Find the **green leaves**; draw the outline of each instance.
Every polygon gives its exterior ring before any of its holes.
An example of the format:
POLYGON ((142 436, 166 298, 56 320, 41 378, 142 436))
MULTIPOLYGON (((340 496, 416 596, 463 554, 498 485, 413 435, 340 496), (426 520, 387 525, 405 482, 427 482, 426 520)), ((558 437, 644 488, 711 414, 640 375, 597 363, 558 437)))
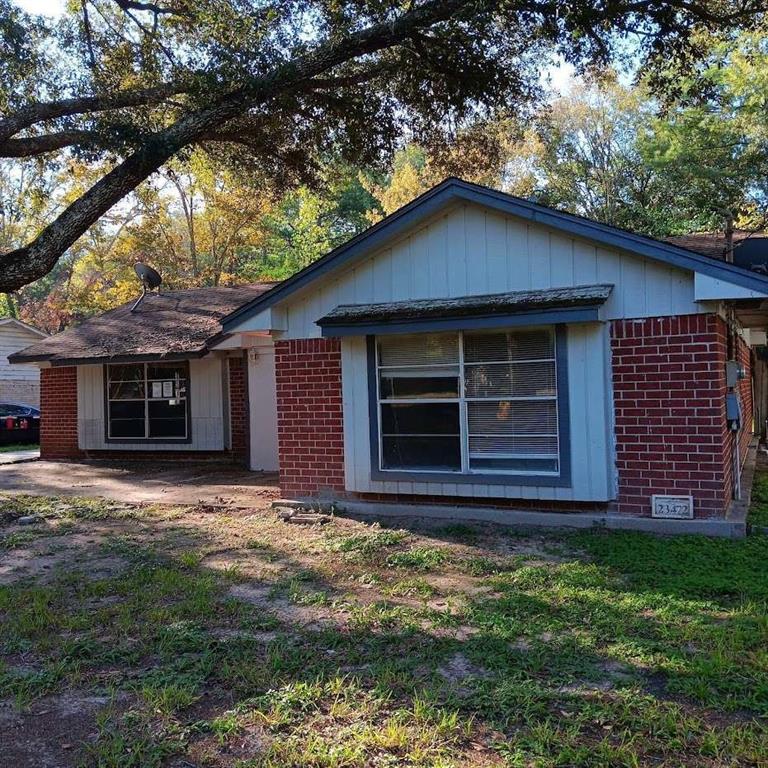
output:
POLYGON ((679 96, 664 115, 650 124, 650 131, 641 146, 644 158, 677 188, 684 189, 690 208, 702 212, 716 228, 723 229, 728 220, 743 228, 763 226, 768 204, 768 130, 766 124, 768 97, 768 51, 765 46, 765 35, 749 32, 724 41, 714 36, 702 37, 701 43, 708 55, 696 76, 682 81, 679 96))

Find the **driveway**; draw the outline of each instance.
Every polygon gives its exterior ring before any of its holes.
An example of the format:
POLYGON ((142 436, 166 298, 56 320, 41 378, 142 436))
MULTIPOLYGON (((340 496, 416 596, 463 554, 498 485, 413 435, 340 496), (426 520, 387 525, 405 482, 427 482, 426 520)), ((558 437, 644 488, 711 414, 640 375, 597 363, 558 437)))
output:
POLYGON ((74 462, 34 461, 30 462, 0 465, 0 493, 99 497, 134 503, 143 502, 185 504, 209 503, 248 507, 262 504, 280 495, 277 474, 260 473, 226 465, 192 463, 177 464, 74 462))
POLYGON ((0 452, 0 464, 11 464, 23 461, 30 461, 39 458, 39 448, 35 447, 36 448, 24 449, 21 448, 17 450, 0 452))

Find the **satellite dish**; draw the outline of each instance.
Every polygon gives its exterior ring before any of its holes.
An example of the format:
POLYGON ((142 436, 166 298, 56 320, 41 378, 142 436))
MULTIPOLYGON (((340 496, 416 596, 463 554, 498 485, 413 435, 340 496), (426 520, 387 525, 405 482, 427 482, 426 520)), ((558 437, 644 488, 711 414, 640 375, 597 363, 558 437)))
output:
POLYGON ((131 312, 135 311, 139 306, 145 297, 148 290, 152 290, 156 289, 161 285, 162 281, 161 275, 153 268, 141 262, 137 262, 133 267, 142 284, 142 294, 131 308, 131 312))
POLYGON ((161 275, 151 267, 138 261, 134 266, 134 270, 144 286, 149 290, 157 289, 161 285, 162 281, 161 275))

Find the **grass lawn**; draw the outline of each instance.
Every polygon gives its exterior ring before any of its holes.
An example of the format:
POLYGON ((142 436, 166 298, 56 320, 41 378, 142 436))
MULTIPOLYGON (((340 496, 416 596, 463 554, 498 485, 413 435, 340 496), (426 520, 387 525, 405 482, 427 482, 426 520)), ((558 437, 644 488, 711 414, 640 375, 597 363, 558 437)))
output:
POLYGON ((768 527, 768 472, 758 472, 755 476, 752 491, 751 503, 748 516, 748 522, 753 525, 768 527))
POLYGON ((0 445, 0 453, 4 453, 17 451, 28 450, 35 450, 39 449, 39 444, 8 444, 6 445, 0 445))
POLYGON ((399 530, 336 518, 324 527, 281 523, 271 511, 117 505, 93 500, 27 499, 0 501, 0 715, 4 757, 12 766, 69 766, 273 768, 379 766, 762 766, 768 758, 768 535, 737 542, 691 538, 662 539, 633 533, 523 534, 492 526, 437 525, 399 530), (18 526, 14 519, 34 511, 44 517, 38 525, 18 526))

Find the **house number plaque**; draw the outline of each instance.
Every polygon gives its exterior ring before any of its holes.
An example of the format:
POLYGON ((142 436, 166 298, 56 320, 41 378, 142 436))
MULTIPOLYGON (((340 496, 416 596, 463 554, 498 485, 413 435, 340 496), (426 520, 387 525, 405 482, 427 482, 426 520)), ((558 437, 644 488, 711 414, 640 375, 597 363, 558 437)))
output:
POLYGON ((652 517, 657 518, 684 519, 693 519, 693 496, 674 496, 652 495, 652 517))

